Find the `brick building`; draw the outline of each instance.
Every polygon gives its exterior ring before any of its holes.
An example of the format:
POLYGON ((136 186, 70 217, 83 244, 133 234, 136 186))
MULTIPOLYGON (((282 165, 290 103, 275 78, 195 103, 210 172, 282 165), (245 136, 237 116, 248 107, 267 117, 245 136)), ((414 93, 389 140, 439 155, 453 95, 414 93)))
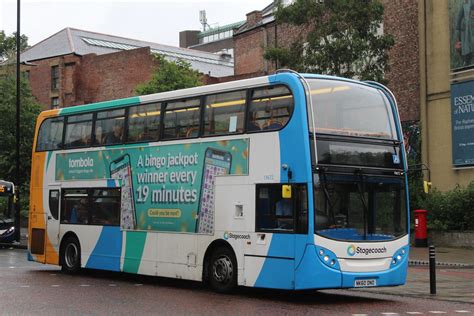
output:
POLYGON ((29 64, 28 75, 33 94, 45 109, 90 103, 133 96, 135 87, 139 84, 150 80, 154 69, 158 66, 153 57, 154 53, 163 54, 167 60, 182 59, 190 63, 192 68, 204 74, 204 82, 214 82, 220 77, 225 77, 233 74, 233 61, 226 56, 188 49, 169 46, 69 28, 66 28, 33 46, 21 55, 21 61, 29 64))
MULTIPOLYGON (((391 69, 385 76, 389 81, 388 86, 394 93, 398 101, 402 122, 419 121, 419 60, 418 37, 418 2, 414 0, 401 0, 395 1, 383 0, 385 7, 383 31, 394 35, 396 44, 389 53, 390 58, 389 62, 391 69)), ((247 14, 247 21, 234 33, 234 55, 235 76, 239 78, 269 74, 275 71, 278 66, 264 59, 263 54, 267 47, 287 47, 298 37, 304 35, 306 29, 287 25, 277 25, 274 15, 275 3, 272 3, 260 11, 254 11, 247 14)))

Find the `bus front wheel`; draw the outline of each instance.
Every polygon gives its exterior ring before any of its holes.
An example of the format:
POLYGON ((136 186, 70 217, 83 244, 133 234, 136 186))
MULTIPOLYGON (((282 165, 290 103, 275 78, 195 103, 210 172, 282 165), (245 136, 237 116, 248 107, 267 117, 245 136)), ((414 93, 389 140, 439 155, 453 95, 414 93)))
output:
POLYGON ((80 246, 77 238, 73 237, 69 237, 64 241, 64 246, 62 252, 61 262, 63 271, 69 274, 77 273, 80 269, 80 263, 81 259, 80 246))
POLYGON ((223 293, 229 293, 236 287, 237 283, 237 264, 235 256, 233 252, 227 247, 218 247, 213 253, 211 257, 210 263, 208 266, 209 271, 208 273, 209 279, 209 283, 212 289, 218 292, 223 293))

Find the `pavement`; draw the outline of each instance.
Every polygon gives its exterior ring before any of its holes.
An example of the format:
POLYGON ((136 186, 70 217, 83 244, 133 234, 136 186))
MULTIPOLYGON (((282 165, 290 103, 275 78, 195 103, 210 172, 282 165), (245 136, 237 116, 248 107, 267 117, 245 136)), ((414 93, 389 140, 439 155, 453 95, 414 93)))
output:
MULTIPOLYGON (((406 285, 397 287, 375 288, 352 289, 351 291, 373 292, 378 293, 404 296, 425 298, 474 304, 474 249, 456 248, 447 248, 443 247, 435 248, 436 254, 436 294, 430 294, 429 252, 429 248, 421 247, 411 247, 409 255, 409 266, 406 285)), ((27 228, 21 228, 21 239, 20 243, 14 246, 21 248, 26 248, 27 242, 27 228)))
POLYGON ((429 248, 423 248, 411 247, 409 255, 409 266, 406 285, 397 287, 355 289, 350 291, 360 291, 414 297, 469 303, 474 304, 474 249, 454 248, 445 248, 443 247, 435 248, 436 274, 436 294, 430 294, 429 248))

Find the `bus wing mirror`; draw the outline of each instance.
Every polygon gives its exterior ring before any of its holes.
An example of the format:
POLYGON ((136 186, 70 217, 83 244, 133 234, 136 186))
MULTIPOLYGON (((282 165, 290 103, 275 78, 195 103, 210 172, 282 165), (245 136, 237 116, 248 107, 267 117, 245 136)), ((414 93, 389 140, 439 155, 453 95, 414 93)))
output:
POLYGON ((292 189, 291 185, 282 185, 282 198, 287 199, 291 199, 292 197, 292 189))

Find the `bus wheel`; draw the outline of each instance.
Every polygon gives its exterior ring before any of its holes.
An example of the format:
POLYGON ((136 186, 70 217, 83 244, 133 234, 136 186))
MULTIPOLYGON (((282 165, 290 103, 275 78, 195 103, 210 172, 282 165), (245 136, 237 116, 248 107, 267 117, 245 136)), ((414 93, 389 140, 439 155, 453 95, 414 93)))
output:
POLYGON ((227 293, 232 291, 236 287, 237 283, 237 264, 235 256, 233 252, 227 247, 218 247, 213 253, 211 257, 210 263, 208 266, 209 270, 208 275, 211 288, 217 292, 223 293, 227 293))
POLYGON ((80 248, 77 238, 73 237, 69 237, 65 240, 61 259, 62 266, 62 270, 69 274, 73 274, 78 272, 80 268, 80 263, 81 259, 80 248))

